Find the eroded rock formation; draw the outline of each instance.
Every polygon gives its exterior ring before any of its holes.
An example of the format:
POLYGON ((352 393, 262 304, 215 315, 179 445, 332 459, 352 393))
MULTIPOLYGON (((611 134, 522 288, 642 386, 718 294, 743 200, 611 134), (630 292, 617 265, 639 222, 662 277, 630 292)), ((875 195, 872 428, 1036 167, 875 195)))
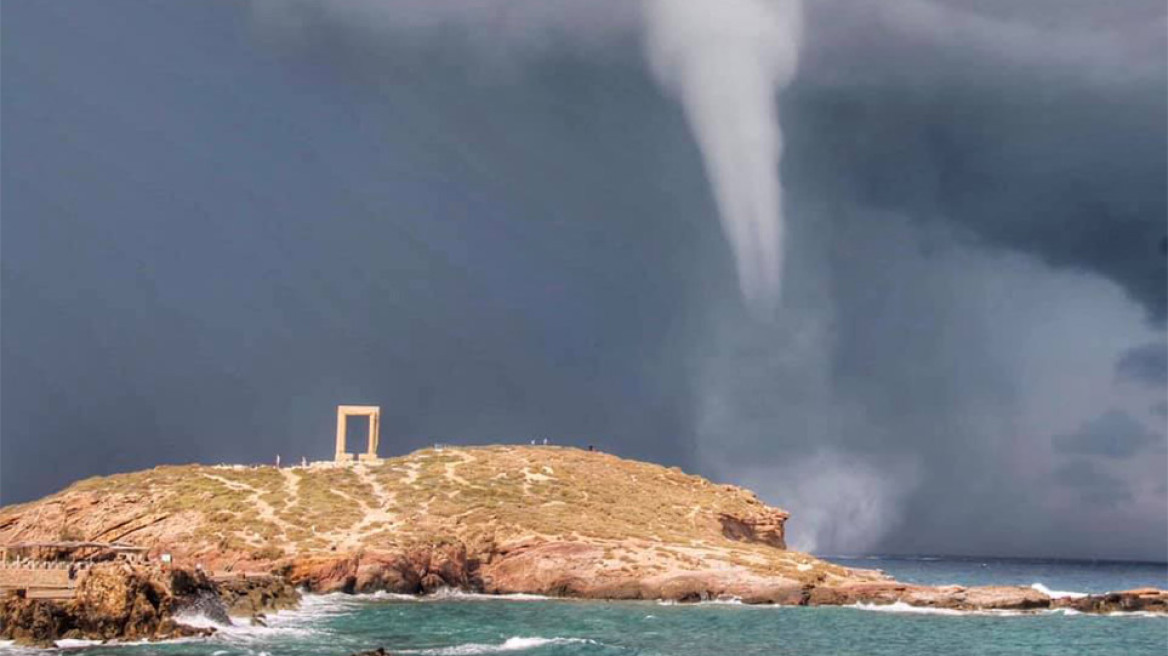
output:
POLYGON ((241 576, 217 580, 215 584, 217 596, 225 610, 227 615, 237 617, 258 617, 270 612, 295 608, 299 605, 301 594, 291 582, 281 576, 241 576))
POLYGON ((12 593, 0 599, 0 637, 31 645, 48 646, 58 639, 123 640, 160 639, 204 634, 207 630, 188 627, 175 621, 175 616, 208 595, 217 599, 214 586, 205 576, 181 570, 166 572, 152 568, 131 568, 123 563, 95 567, 79 584, 74 599, 62 602, 27 598, 12 593))
POLYGON ((785 523, 789 517, 788 512, 777 509, 763 507, 757 514, 742 516, 723 514, 719 516, 722 528, 723 535, 730 540, 761 543, 780 549, 786 549, 785 536, 785 523))

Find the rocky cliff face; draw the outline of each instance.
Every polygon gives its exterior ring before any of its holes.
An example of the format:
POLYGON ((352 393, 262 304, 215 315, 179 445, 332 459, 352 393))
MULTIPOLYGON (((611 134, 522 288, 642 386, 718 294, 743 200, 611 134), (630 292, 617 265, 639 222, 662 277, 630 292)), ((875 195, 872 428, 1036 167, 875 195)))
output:
POLYGON ((780 549, 786 549, 785 536, 785 523, 789 516, 787 512, 781 510, 768 508, 752 515, 740 516, 725 514, 719 517, 722 527, 723 534, 726 538, 737 541, 754 542, 771 546, 780 549))
POLYGON ((26 599, 12 593, 0 599, 0 637, 31 645, 51 646, 54 640, 69 638, 100 640, 120 639, 127 640, 160 639, 203 634, 203 630, 190 628, 176 622, 175 616, 205 595, 216 596, 215 586, 204 576, 184 571, 164 572, 160 569, 146 568, 133 569, 125 565, 113 564, 94 568, 80 583, 73 599, 66 602, 26 599))
POLYGON ((61 639, 112 640, 153 640, 210 634, 213 629, 189 627, 181 623, 185 615, 197 615, 222 625, 232 624, 231 617, 248 617, 260 622, 265 613, 298 606, 301 594, 282 577, 239 577, 215 582, 200 571, 179 568, 168 570, 155 566, 137 566, 115 563, 95 567, 79 584, 74 598, 66 601, 27 599, 13 592, 0 598, 0 638, 12 640, 24 645, 49 646, 61 639))

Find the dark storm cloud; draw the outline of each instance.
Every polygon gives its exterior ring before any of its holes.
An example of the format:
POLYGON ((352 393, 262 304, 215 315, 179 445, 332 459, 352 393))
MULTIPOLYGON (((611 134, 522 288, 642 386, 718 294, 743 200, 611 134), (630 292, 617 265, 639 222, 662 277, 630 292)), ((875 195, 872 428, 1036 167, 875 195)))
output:
MULTIPOLYGON (((800 337, 730 330, 730 341, 757 342, 718 373, 717 418, 709 432, 710 452, 730 461, 727 471, 770 463, 782 473, 751 481, 797 508, 816 503, 797 491, 830 477, 833 490, 853 489, 847 503, 831 502, 867 518, 860 531, 881 536, 878 546, 899 551, 1047 552, 1074 531, 1074 521, 1044 516, 1041 484, 1019 473, 1043 465, 1039 457, 1014 456, 1016 423, 1041 396, 1027 385, 1059 388, 1061 375, 1022 382, 1031 345, 1012 349, 1002 344, 1037 332, 1068 333, 1066 326, 1042 326, 1059 305, 1033 261, 1073 274, 1112 281, 1143 308, 1153 325, 1163 325, 1165 305, 1165 119, 1164 7, 1158 2, 1112 10, 1052 3, 949 3, 955 12, 924 2, 850 3, 810 2, 807 44, 798 78, 783 97, 784 184, 792 198, 792 266, 788 267, 786 330, 800 337), (841 455, 825 467, 815 454, 821 448, 841 455), (857 484, 882 471, 884 486, 857 484), (768 460, 758 445, 781 444, 768 460), (867 457, 869 472, 854 462, 867 457)), ((1162 502, 1146 519, 1153 528, 1131 538, 1140 553, 1164 553, 1162 502)), ((1077 358, 1082 341, 1059 357, 1077 358)))
POLYGON ((1084 423, 1072 433, 1052 437, 1051 442, 1055 451, 1069 454, 1102 456, 1110 458, 1129 458, 1162 442, 1164 437, 1155 434, 1125 412, 1113 410, 1084 423))
POLYGON ((1053 478, 1057 484, 1072 489, 1080 500, 1086 503, 1105 506, 1113 506, 1132 500, 1132 495, 1127 484, 1121 479, 1107 472, 1097 463, 1082 459, 1074 459, 1053 471, 1053 478))
POLYGON ((1039 393, 1080 375, 1074 364, 1105 358, 1105 377, 1122 347, 1153 338, 1108 295, 1121 288, 1156 323, 1164 318, 1165 53, 1162 3, 808 3, 807 45, 799 77, 783 96, 784 178, 792 220, 782 318, 773 326, 745 316, 700 159, 680 109, 647 74, 629 2, 560 12, 520 2, 490 13, 435 1, 395 4, 387 26, 384 3, 306 3, 311 15, 262 14, 235 3, 124 3, 5 2, 3 27, 3 347, 0 488, 5 503, 32 498, 82 476, 180 461, 261 461, 328 456, 334 403, 381 403, 384 449, 395 454, 435 441, 519 441, 543 434, 759 486, 768 501, 794 504, 793 532, 824 519, 822 548, 1164 558, 1163 499, 1116 523, 1113 535, 1084 536, 1079 512, 1053 516, 1043 503, 1051 489, 1081 491, 1098 511, 1139 492, 1091 460, 1075 459, 1047 478, 1051 427, 1037 434, 1038 456, 1017 448, 1020 417, 1039 393), (1030 351, 1050 344, 1066 368, 1024 381, 1030 351))
POLYGON ((1161 388, 1168 385, 1168 343, 1160 342, 1155 342, 1132 348, 1124 353, 1116 365, 1116 373, 1118 378, 1156 388, 1161 388))
POLYGON ((949 219, 989 244, 1031 253, 1054 265, 1098 273, 1112 279, 1147 308, 1151 320, 1163 324, 1168 296, 1163 292, 1168 269, 1163 245, 1168 207, 1163 181, 1168 177, 1168 156, 1162 140, 1168 108, 1168 56, 1164 41, 1165 11, 1161 2, 1127 2, 1122 9, 1060 3, 948 3, 954 10, 912 0, 886 3, 810 3, 812 27, 798 88, 787 100, 799 152, 789 185, 866 205, 908 213, 923 221, 949 219), (1066 31, 1042 29, 1067 22, 1066 31))

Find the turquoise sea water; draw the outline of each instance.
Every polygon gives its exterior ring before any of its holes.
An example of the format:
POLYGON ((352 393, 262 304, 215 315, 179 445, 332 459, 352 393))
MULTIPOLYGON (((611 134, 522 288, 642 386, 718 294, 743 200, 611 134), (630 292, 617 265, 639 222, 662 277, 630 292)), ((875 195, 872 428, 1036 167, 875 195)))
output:
MULTIPOLYGON (((532 656, 571 655, 830 655, 1035 654, 1168 655, 1168 618, 1137 615, 1095 616, 1054 613, 1035 615, 989 614, 939 614, 854 608, 801 608, 755 607, 732 604, 669 605, 650 602, 599 602, 450 595, 422 600, 388 595, 359 596, 329 595, 308 597, 300 610, 273 615, 270 628, 233 628, 206 640, 151 645, 93 646, 76 649, 82 656, 255 656, 346 655, 357 650, 383 646, 393 653, 443 655, 510 653, 532 656)), ((1008 577, 1038 571, 1047 577, 1030 580, 1056 590, 1078 581, 1084 591, 1164 584, 1165 565, 1104 564, 974 560, 864 559, 868 567, 880 567, 899 577, 915 576, 923 582, 1020 583, 1008 577)))

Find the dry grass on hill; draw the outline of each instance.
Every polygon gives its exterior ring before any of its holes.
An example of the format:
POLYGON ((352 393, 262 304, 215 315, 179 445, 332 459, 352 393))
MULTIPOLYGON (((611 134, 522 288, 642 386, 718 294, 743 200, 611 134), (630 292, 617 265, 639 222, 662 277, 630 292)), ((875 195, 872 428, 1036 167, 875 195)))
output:
MULTIPOLYGON (((691 567, 716 557, 726 566, 745 567, 759 572, 786 571, 815 559, 765 545, 733 541, 723 534, 720 516, 749 517, 768 510, 751 492, 656 465, 619 458, 609 454, 557 447, 493 446, 422 450, 373 465, 298 468, 179 466, 84 480, 38 503, 47 504, 89 494, 131 514, 129 540, 147 544, 180 541, 188 551, 251 550, 259 560, 279 554, 391 549, 457 539, 468 544, 503 544, 526 540, 566 540, 603 545, 616 567, 634 550, 644 557, 691 567)), ((0 537, 37 530, 19 516, 36 503, 0 509, 0 537)), ((127 520, 112 509, 106 523, 127 520)), ((106 528, 79 524, 90 533, 106 528)))

